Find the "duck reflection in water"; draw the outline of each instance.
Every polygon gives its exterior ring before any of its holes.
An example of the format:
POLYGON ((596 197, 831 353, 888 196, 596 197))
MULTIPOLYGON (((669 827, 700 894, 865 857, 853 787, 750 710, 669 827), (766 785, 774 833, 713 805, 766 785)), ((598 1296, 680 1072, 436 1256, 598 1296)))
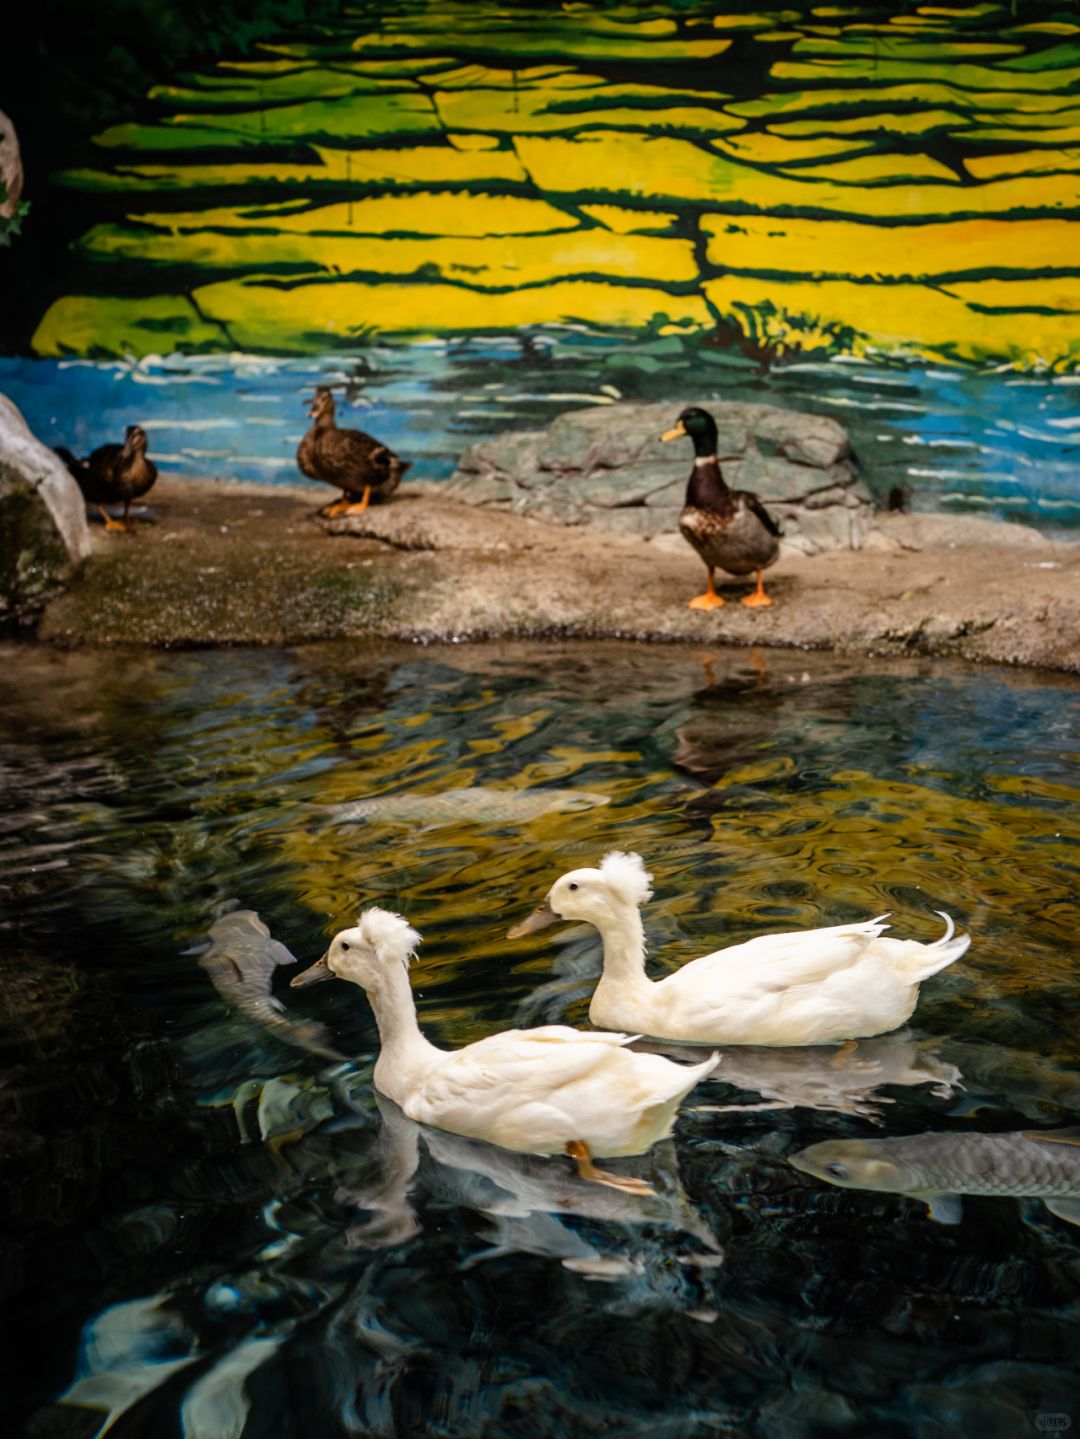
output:
MULTIPOLYGON (((910 1030, 828 1047, 729 1046, 708 1080, 741 1091, 751 1091, 763 1097, 759 1103, 695 1104, 695 1112, 733 1113, 804 1108, 855 1116, 882 1123, 881 1108, 896 1102, 881 1091, 887 1087, 914 1087, 929 1084, 933 1097, 946 1099, 963 1086, 960 1068, 939 1058, 935 1043, 917 1038, 910 1030)), ((685 1060, 698 1053, 695 1047, 640 1040, 634 1046, 685 1060)))
POLYGON ((1080 1225, 1080 1127, 1066 1129, 990 1134, 971 1132, 930 1133, 900 1138, 865 1140, 832 1140, 814 1144, 791 1157, 789 1162, 799 1171, 839 1187, 904 1195, 925 1202, 931 1218, 942 1224, 958 1224, 962 1217, 962 1196, 1039 1197, 1050 1212, 1072 1224, 1080 1225))
POLYGON ((683 1192, 674 1146, 669 1140, 653 1148, 648 1158, 649 1195, 594 1184, 565 1166, 415 1123, 394 1103, 378 1093, 375 1099, 382 1122, 374 1150, 375 1174, 358 1185, 343 1177, 335 1187, 334 1202, 373 1212, 372 1220, 347 1227, 345 1240, 351 1249, 375 1248, 401 1242, 420 1229, 413 1197, 419 1191, 438 1204, 482 1213, 492 1224, 485 1237, 490 1246, 464 1259, 462 1267, 518 1253, 550 1257, 590 1278, 609 1279, 644 1274, 651 1251, 660 1249, 689 1267, 707 1268, 722 1263, 723 1249, 683 1192), (605 1241, 595 1225, 616 1226, 605 1241), (673 1237, 680 1234, 690 1241, 680 1252, 673 1237), (581 1219, 593 1221, 584 1231, 572 1222, 581 1219))

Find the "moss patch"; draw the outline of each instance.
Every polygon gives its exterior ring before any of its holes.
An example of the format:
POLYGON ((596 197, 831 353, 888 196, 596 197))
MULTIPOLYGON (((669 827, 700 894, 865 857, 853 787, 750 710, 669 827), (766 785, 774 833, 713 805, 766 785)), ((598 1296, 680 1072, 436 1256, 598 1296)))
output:
POLYGON ((70 577, 73 565, 47 506, 34 485, 29 483, 8 466, 0 463, 0 620, 22 619, 36 609, 70 577))

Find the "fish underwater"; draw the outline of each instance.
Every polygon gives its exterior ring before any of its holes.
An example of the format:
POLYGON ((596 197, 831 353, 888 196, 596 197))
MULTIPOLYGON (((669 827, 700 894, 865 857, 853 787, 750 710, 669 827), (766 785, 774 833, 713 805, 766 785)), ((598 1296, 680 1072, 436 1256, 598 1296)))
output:
POLYGON ((909 1137, 868 1140, 835 1140, 816 1143, 788 1158, 794 1169, 839 1187, 904 1195, 926 1203, 930 1218, 942 1224, 958 1224, 962 1217, 962 1195, 1040 1198, 1051 1213, 1072 1224, 1080 1224, 1080 1126, 1066 1129, 989 1134, 977 1133, 928 1133, 909 1137))
POLYGON ((524 824, 551 814, 582 812, 610 803, 609 797, 595 792, 570 789, 505 789, 488 786, 472 786, 433 793, 400 793, 347 803, 324 806, 323 813, 327 824, 336 825, 366 821, 438 825, 455 823, 524 824))
POLYGON ((283 1041, 330 1060, 339 1061, 345 1057, 330 1046, 328 1031, 316 1021, 295 1021, 285 1017, 283 1006, 271 993, 274 972, 279 966, 296 964, 296 959, 284 945, 272 938, 267 927, 254 911, 236 910, 217 919, 208 932, 209 948, 199 956, 199 962, 207 972, 219 994, 232 1008, 274 1033, 283 1041))

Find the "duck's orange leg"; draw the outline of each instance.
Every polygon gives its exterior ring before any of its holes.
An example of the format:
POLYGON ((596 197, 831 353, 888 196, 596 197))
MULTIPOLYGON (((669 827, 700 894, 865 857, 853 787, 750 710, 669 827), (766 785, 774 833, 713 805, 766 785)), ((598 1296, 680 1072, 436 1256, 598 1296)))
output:
POLYGON ((127 532, 127 524, 122 520, 116 520, 108 513, 103 504, 99 503, 97 507, 104 521, 106 531, 117 532, 127 532))
POLYGON ((713 571, 710 567, 708 571, 707 589, 704 593, 695 597, 688 602, 688 607, 695 609, 708 611, 724 606, 725 600, 715 591, 713 576, 713 571))
POLYGON ((655 1190, 644 1181, 632 1176, 617 1175, 597 1168, 594 1164, 587 1143, 575 1140, 567 1142, 566 1153, 576 1161, 579 1174, 583 1179, 644 1197, 654 1196, 655 1190))
POLYGON ((343 512, 352 515, 359 515, 365 513, 369 503, 372 486, 366 484, 361 501, 353 503, 347 503, 343 512))
POLYGON ((325 506, 319 511, 320 515, 327 518, 331 518, 346 512, 351 502, 349 500, 347 495, 343 494, 338 500, 325 506))
POLYGON ((753 594, 743 597, 740 602, 747 607, 764 607, 773 605, 773 600, 765 594, 763 586, 763 570, 759 569, 757 573, 757 589, 753 594))

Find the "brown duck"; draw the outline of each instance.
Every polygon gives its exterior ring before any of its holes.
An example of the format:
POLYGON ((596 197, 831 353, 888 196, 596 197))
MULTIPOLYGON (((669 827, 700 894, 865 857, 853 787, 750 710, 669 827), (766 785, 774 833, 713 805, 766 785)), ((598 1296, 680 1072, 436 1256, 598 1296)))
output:
POLYGON ((156 466, 147 458, 147 435, 139 424, 126 427, 124 444, 111 443, 98 447, 85 459, 77 459, 66 449, 58 448, 57 453, 73 474, 87 502, 96 505, 104 520, 106 529, 112 531, 127 531, 130 502, 145 495, 154 485, 158 474, 156 466), (123 503, 122 520, 114 520, 105 509, 105 505, 123 503))
POLYGON ((674 427, 659 437, 668 442, 687 435, 694 443, 695 459, 679 521, 681 532, 707 565, 707 590, 689 601, 690 608, 709 610, 722 606, 725 600, 715 592, 713 573, 716 567, 738 576, 757 573, 757 591, 742 598, 741 603, 751 607, 770 606, 772 601, 763 590, 763 571, 777 560, 781 530, 754 493, 730 489, 724 479, 717 455, 717 427, 710 413, 693 406, 682 411, 674 427))
POLYGON ((337 429, 335 418, 335 402, 329 388, 318 388, 308 413, 314 422, 296 450, 299 469, 308 477, 335 485, 343 491, 342 498, 323 508, 320 513, 328 517, 343 514, 363 514, 371 499, 386 500, 398 486, 402 475, 409 466, 387 447, 362 431, 337 429))

